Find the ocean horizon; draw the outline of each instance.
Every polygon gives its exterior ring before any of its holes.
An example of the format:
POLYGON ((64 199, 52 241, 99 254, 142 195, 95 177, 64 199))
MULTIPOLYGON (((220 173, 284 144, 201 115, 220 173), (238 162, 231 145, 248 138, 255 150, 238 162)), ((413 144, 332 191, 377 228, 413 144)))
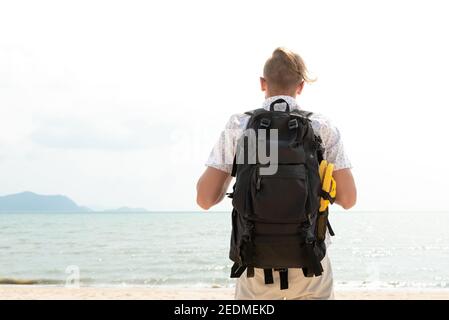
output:
MULTIPOLYGON (((202 212, 196 211, 150 211, 132 213, 110 212, 58 213, 0 213, 0 284, 23 283, 41 285, 65 285, 73 269, 80 273, 80 286, 215 287, 232 287, 236 281, 228 277, 232 263, 228 258, 231 223, 229 211, 202 212)), ((415 289, 449 289, 449 234, 445 231, 449 221, 449 212, 395 211, 344 212, 334 210, 330 215, 330 220, 336 234, 328 251, 332 264, 336 289, 387 289, 392 288, 415 289)))

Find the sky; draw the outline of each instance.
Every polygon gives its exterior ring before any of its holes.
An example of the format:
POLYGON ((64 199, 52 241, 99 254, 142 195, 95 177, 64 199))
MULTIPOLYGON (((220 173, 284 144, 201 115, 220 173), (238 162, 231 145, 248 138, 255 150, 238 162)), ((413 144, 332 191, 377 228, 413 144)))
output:
MULTIPOLYGON (((264 97, 258 82, 265 61, 276 47, 283 46, 299 52, 317 82, 306 86, 298 101, 304 109, 326 114, 339 129, 352 165, 358 191, 358 202, 353 210, 449 210, 448 204, 444 202, 449 174, 446 168, 449 106, 448 88, 449 58, 447 1, 195 1, 18 1, 0 1, 0 196, 27 190, 43 194, 64 194, 81 204, 98 210, 126 206, 168 211, 179 210, 197 210, 195 186, 211 149, 232 114, 260 107, 264 97)), ((226 199, 213 210, 230 210, 230 199, 226 199)))

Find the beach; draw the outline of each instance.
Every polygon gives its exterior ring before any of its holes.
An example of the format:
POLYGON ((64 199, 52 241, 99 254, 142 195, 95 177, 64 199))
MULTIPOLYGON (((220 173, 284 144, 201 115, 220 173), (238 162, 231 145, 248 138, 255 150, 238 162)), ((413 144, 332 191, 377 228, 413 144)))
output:
MULTIPOLYGON (((234 289, 230 288, 156 288, 134 287, 92 287, 70 288, 58 286, 5 285, 0 287, 0 300, 15 300, 19 299, 44 300, 65 300, 69 299, 80 300, 106 300, 110 299, 131 300, 233 300, 234 289)), ((449 300, 449 290, 438 290, 434 289, 428 290, 407 289, 367 290, 357 289, 359 290, 337 290, 334 297, 338 300, 449 300)))

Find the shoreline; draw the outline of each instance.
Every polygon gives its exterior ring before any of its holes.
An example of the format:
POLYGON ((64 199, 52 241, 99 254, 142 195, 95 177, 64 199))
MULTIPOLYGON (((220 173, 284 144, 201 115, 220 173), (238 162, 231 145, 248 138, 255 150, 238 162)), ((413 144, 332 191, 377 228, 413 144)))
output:
MULTIPOLYGON (((233 300, 234 294, 234 288, 212 288, 178 287, 94 287, 67 288, 63 286, 49 285, 0 285, 0 300, 21 300, 25 299, 36 300, 107 300, 111 299, 130 300, 233 300)), ((352 289, 335 289, 335 298, 338 300, 449 300, 449 290, 439 289, 410 289, 406 288, 390 289, 368 289, 364 288, 352 289)))

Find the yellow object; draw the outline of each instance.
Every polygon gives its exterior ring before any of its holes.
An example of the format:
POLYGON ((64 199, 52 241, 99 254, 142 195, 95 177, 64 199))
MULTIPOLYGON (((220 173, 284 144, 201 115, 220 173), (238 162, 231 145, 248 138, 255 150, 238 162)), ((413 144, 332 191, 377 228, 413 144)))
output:
MULTIPOLYGON (((332 163, 328 163, 325 159, 321 161, 319 169, 319 173, 322 185, 322 190, 327 193, 333 198, 336 196, 336 182, 332 176, 334 168, 334 166, 332 163)), ((319 211, 324 212, 330 204, 329 200, 321 198, 320 201, 320 207, 319 211)))

